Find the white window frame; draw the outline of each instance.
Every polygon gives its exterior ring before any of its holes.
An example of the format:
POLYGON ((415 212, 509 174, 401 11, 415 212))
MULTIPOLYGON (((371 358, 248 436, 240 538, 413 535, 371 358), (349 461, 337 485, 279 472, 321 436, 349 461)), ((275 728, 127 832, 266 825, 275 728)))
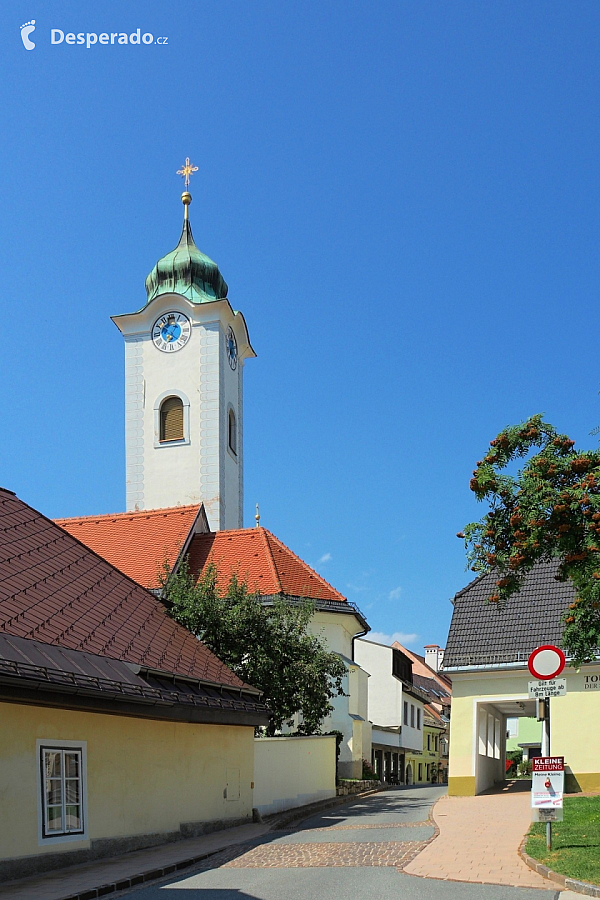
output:
POLYGON ((44 740, 39 738, 36 742, 37 799, 38 815, 38 843, 40 847, 55 843, 72 842, 88 841, 87 768, 87 742, 66 740, 60 741, 53 739, 44 740), (80 795, 81 815, 83 830, 79 831, 44 834, 44 828, 46 812, 45 807, 45 779, 43 769, 43 750, 50 750, 79 751, 81 763, 81 786, 80 795))
POLYGON ((155 400, 153 409, 154 427, 154 449, 171 448, 190 444, 190 402, 188 398, 182 391, 176 390, 168 390, 159 395, 155 400), (183 438, 178 440, 170 441, 160 441, 160 411, 163 401, 171 397, 176 397, 182 401, 183 409, 183 438))

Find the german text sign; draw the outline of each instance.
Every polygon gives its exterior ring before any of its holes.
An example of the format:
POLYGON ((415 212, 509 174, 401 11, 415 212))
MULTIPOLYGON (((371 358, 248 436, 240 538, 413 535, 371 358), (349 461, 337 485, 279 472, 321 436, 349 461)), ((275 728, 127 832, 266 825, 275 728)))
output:
POLYGON ((562 819, 564 784, 564 757, 533 757, 532 762, 532 805, 534 821, 554 821, 562 819))
POLYGON ((556 679, 528 681, 529 699, 540 699, 550 697, 557 697, 566 695, 567 691, 567 682, 566 678, 554 678, 556 679))

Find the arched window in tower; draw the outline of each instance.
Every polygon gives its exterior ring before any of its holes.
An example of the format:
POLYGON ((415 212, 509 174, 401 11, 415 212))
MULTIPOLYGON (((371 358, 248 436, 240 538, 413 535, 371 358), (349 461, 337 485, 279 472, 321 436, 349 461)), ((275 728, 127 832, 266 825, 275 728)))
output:
POLYGON ((231 452, 235 455, 237 455, 237 425, 234 411, 230 407, 228 414, 228 445, 231 452))
POLYGON ((183 403, 179 397, 174 396, 170 396, 163 401, 160 407, 160 443, 167 442, 180 441, 184 439, 184 426, 183 403))

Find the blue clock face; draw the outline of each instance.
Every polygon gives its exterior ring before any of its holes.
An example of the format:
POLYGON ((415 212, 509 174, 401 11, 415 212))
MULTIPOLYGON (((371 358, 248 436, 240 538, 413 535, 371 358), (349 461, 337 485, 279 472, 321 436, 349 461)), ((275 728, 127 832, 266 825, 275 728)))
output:
POLYGON ((176 312, 169 312, 158 318, 152 327, 152 338, 153 342, 158 349, 165 352, 173 352, 182 348, 187 342, 191 334, 191 325, 189 319, 183 314, 176 312))
POLYGON ((232 370, 235 370, 237 365, 237 343, 232 328, 229 326, 226 336, 226 347, 229 364, 232 370))

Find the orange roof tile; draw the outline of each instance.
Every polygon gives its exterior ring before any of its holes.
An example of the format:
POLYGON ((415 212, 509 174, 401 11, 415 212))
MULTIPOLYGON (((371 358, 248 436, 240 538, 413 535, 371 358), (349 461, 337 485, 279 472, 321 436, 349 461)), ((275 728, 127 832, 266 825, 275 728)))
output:
POLYGON ((190 568, 193 573, 200 573, 208 561, 212 562, 216 567, 221 588, 226 588, 232 575, 245 582, 250 590, 265 596, 281 594, 318 600, 328 600, 345 602, 346 598, 266 529, 260 527, 200 534, 194 536, 190 545, 190 568))
POLYGON ((155 588, 158 584, 158 575, 165 561, 172 567, 176 561, 197 520, 202 508, 198 504, 171 508, 96 516, 56 519, 57 524, 114 566, 144 587, 155 588))

